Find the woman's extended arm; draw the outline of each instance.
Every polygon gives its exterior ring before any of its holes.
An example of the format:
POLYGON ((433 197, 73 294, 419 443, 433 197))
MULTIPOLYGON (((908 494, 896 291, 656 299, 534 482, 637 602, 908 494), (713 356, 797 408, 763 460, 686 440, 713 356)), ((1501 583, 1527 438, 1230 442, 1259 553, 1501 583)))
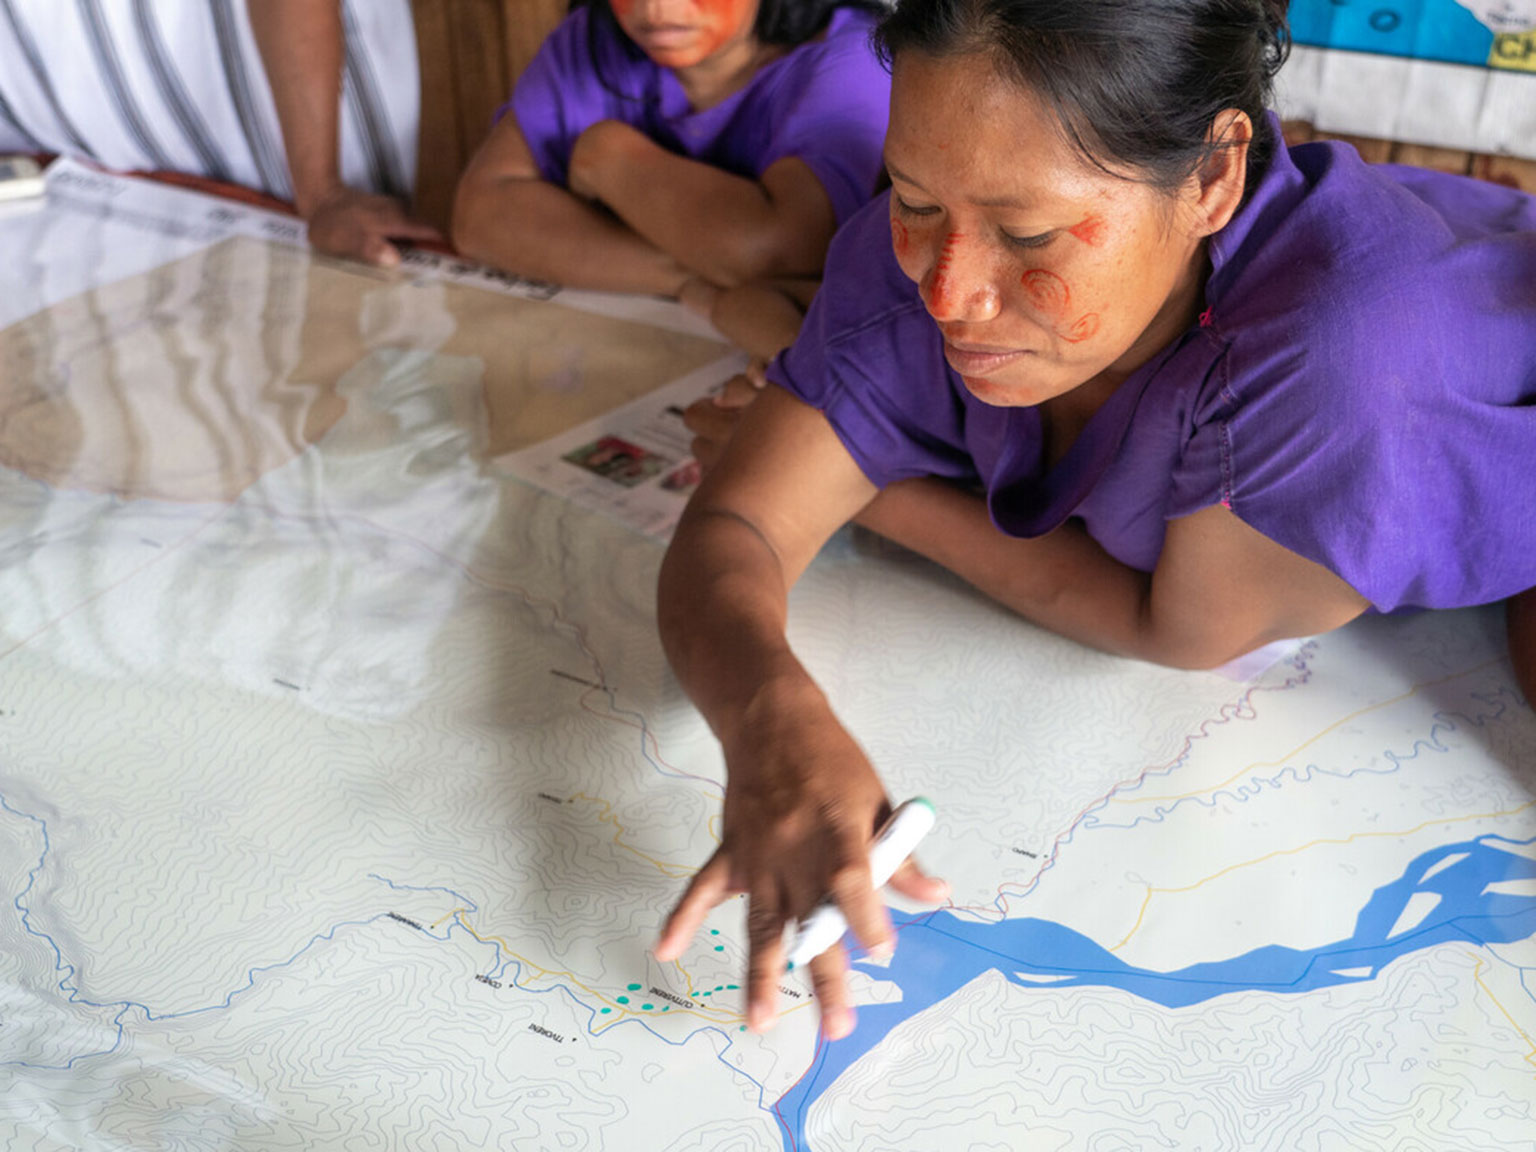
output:
POLYGON ((577 141, 570 162, 571 190, 603 203, 637 233, 710 282, 727 288, 757 279, 819 275, 837 223, 831 201, 817 176, 803 160, 788 156, 768 166, 759 180, 738 176, 708 164, 669 152, 629 125, 606 120, 590 127, 577 141))
POLYGON ((455 246, 466 255, 522 276, 558 282, 573 287, 676 296, 692 272, 603 208, 544 180, 513 114, 503 116, 467 168, 456 194, 452 229, 455 246))
POLYGON ((344 42, 340 0, 263 0, 250 6, 251 25, 274 96, 298 212, 308 222, 310 242, 320 251, 373 263, 397 263, 398 253, 389 238, 441 239, 435 228, 410 218, 397 200, 352 189, 341 181, 338 150, 339 118, 344 42))
MULTIPOLYGON (((874 491, 820 414, 775 387, 750 407, 726 460, 707 478, 690 503, 663 563, 659 593, 660 633, 674 670, 722 743, 728 771, 722 843, 670 917, 656 950, 662 960, 679 956, 711 907, 737 891, 749 894, 748 1023, 757 1031, 770 1026, 784 961, 781 939, 784 924, 810 911, 829 891, 836 897, 857 937, 868 947, 890 946, 889 921, 870 884, 866 857, 872 833, 889 808, 882 787, 866 757, 834 717, 826 699, 794 656, 785 637, 787 590, 823 543, 874 491)), ((844 956, 835 948, 810 965, 828 1035, 841 1036, 852 1027, 843 984, 844 956)), ((897 883, 907 893, 932 899, 943 890, 908 867, 897 883)))
POLYGON ((1168 523, 1162 554, 1153 574, 1142 573, 1111 558, 1075 520, 1036 540, 1009 538, 995 528, 981 499, 938 480, 912 480, 889 486, 859 515, 859 523, 947 567, 990 596, 1038 624, 1097 648, 1175 667, 1211 668, 1277 639, 1329 631, 1353 619, 1370 605, 1339 576, 1268 539, 1221 505, 1168 523))

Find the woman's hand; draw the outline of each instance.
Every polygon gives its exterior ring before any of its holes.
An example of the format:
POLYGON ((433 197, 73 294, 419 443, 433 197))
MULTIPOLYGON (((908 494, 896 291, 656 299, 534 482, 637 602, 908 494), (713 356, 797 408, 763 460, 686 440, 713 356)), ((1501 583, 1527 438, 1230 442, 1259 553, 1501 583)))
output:
POLYGON ((696 275, 683 285, 678 295, 679 302, 690 311, 709 322, 718 333, 756 359, 766 363, 794 343, 811 300, 819 286, 819 280, 807 278, 748 283, 731 288, 722 288, 696 275))
POLYGON ((723 452, 745 409, 760 393, 766 385, 764 361, 753 359, 744 373, 731 378, 718 390, 694 402, 684 413, 684 424, 695 434, 691 447, 694 456, 705 471, 713 466, 723 452))
MULTIPOLYGON (((759 1031, 772 1025, 776 987, 784 968, 782 929, 831 895, 865 948, 890 943, 890 925, 870 882, 867 849, 889 805, 869 763, 790 648, 785 634, 788 590, 830 535, 869 501, 876 492, 822 414, 782 389, 766 388, 745 408, 739 436, 692 496, 663 561, 658 586, 658 627, 668 659, 680 682, 721 741, 729 774, 721 846, 690 885, 658 940, 657 956, 667 961, 680 956, 710 908, 737 892, 749 896, 747 1022, 759 1031)), ((853 1023, 844 982, 845 956, 836 947, 809 964, 828 1037, 844 1036, 853 1023)), ((945 891, 907 864, 893 883, 907 895, 932 899, 945 891)))
MULTIPOLYGON (((895 946, 889 915, 871 883, 868 855, 874 833, 891 811, 882 785, 858 745, 838 723, 818 690, 808 683, 786 690, 770 688, 754 703, 726 750, 729 778, 724 807, 724 834, 720 847, 694 879, 664 926, 655 954, 665 962, 679 957, 711 908, 739 892, 748 895, 747 1023, 754 1032, 766 1031, 776 1020, 777 987, 785 969, 784 930, 829 897, 836 901, 858 942, 869 952, 888 952, 895 946)), ((839 943, 809 964, 826 1036, 834 1040, 847 1034, 854 1025, 846 987, 847 958, 839 943)), ((942 899, 948 888, 922 875, 909 860, 892 880, 893 887, 917 899, 942 899)))
POLYGON ((714 309, 722 291, 719 288, 701 277, 693 276, 684 283, 678 293, 678 301, 685 309, 704 320, 712 323, 714 309))
POLYGON ((397 266, 401 255, 391 239, 442 241, 443 237, 436 228, 411 218, 399 202, 389 197, 369 194, 341 185, 337 185, 316 200, 306 213, 310 244, 322 253, 385 267, 397 266))

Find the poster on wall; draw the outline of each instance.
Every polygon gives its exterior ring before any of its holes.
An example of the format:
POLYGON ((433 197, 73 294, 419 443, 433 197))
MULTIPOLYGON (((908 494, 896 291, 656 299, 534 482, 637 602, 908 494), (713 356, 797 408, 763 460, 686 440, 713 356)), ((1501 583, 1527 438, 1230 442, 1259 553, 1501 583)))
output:
POLYGON ((1310 121, 1321 131, 1536 159, 1536 0, 1293 0, 1289 8, 1293 50, 1277 81, 1278 104, 1284 118, 1310 121))

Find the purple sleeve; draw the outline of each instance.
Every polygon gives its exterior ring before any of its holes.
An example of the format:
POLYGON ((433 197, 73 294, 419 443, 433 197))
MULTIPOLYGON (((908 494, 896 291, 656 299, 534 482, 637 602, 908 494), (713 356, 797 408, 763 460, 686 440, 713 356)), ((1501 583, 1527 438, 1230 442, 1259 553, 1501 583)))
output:
MULTIPOLYGON (((1490 274, 1480 291, 1463 286, 1460 308, 1439 294, 1433 279, 1396 284, 1393 292, 1352 291, 1320 308, 1292 311, 1289 330, 1234 341, 1209 382, 1193 433, 1174 476, 1167 515, 1177 518, 1218 502, 1274 541, 1338 574, 1382 612, 1408 607, 1447 608, 1492 602, 1536 584, 1536 371, 1530 320, 1495 301, 1516 286, 1490 274), (1524 357, 1530 377, 1523 390, 1510 365, 1524 357)), ((1532 244, 1526 274, 1536 278, 1536 246, 1532 244)))
MULTIPOLYGON (((513 113, 544 179, 564 187, 568 182, 568 161, 577 139, 585 129, 600 120, 612 117, 612 98, 593 70, 588 32, 588 10, 582 7, 571 14, 553 31, 515 84, 512 97, 497 115, 513 113)), ((600 45, 604 67, 623 67, 623 61, 602 50, 612 46, 600 45)))
POLYGON ((1265 536, 1341 576, 1379 610, 1445 608, 1495 602, 1536 583, 1536 198, 1455 175, 1364 164, 1351 148, 1309 143, 1278 154, 1249 206, 1210 242, 1215 268, 1207 284, 1206 334, 1226 346, 1194 402, 1165 512, 1172 519, 1220 502, 1265 536))
POLYGON ((822 412, 865 475, 878 487, 915 476, 941 476, 974 481, 976 472, 964 444, 964 409, 949 386, 940 347, 922 305, 896 265, 891 250, 886 199, 882 197, 854 217, 832 242, 822 286, 814 299, 797 341, 771 364, 767 378, 822 412))
POLYGON ((802 46, 781 90, 785 102, 759 171, 780 159, 794 156, 807 164, 828 193, 839 227, 873 197, 882 165, 882 153, 889 108, 890 76, 873 52, 870 41, 873 17, 861 11, 844 9, 839 12, 825 40, 802 46))

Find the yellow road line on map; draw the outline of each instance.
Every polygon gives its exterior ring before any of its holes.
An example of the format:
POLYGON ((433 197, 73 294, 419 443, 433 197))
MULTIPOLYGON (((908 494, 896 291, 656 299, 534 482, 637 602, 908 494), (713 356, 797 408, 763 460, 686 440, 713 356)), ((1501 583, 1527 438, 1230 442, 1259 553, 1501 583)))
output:
POLYGON ((1150 885, 1135 923, 1123 939, 1109 951, 1114 952, 1125 945, 1142 927, 1153 893, 1172 894, 1190 892, 1212 881, 1235 871, 1257 865, 1278 857, 1297 854, 1322 845, 1344 845, 1359 840, 1408 836, 1429 827, 1511 816, 1536 807, 1536 799, 1506 810, 1471 814, 1453 818, 1439 818, 1428 820, 1406 830, 1356 833, 1342 838, 1319 838, 1297 847, 1277 850, 1254 859, 1228 866, 1192 884, 1174 888, 1157 887, 1150 885))
POLYGON ((618 847, 633 854, 650 863, 669 878, 680 879, 688 878, 699 872, 698 868, 666 863, 625 843, 623 839, 628 830, 612 813, 612 807, 608 802, 579 791, 571 796, 571 800, 583 800, 600 806, 602 810, 598 816, 600 822, 610 824, 615 828, 616 833, 612 842, 618 847))
POLYGON ((1113 954, 1129 942, 1132 937, 1141 927, 1154 891, 1152 885, 1146 885, 1146 891, 1136 919, 1133 925, 1123 938, 1109 950, 1113 954))
MULTIPOLYGON (((545 968, 516 952, 503 937, 482 934, 462 916, 469 908, 457 908, 431 925, 433 929, 452 917, 479 942, 498 944, 506 954, 544 977, 561 977, 618 1013, 611 1025, 626 1017, 651 1018, 661 1014, 637 1011, 582 983, 573 973, 545 968)), ((612 813, 612 804, 583 792, 576 792, 569 799, 583 801, 600 806, 599 821, 615 828, 614 845, 647 861, 670 878, 688 878, 697 873, 698 868, 668 864, 623 842, 627 829, 612 813)), ((672 1015, 671 1009, 678 1009, 677 1015, 694 1015, 715 1024, 723 1020, 735 1023, 744 1021, 743 1013, 722 1009, 716 1012, 708 1005, 701 1003, 692 1009, 671 1004, 666 1014, 672 1015)), ((693 977, 675 960, 672 964, 682 976, 689 994, 696 991, 693 977)), ((785 1015, 809 1005, 798 1005, 780 1014, 785 1015)), ((711 833, 719 816, 710 818, 711 833)), ((603 1030, 594 1023, 593 1036, 603 1030)), ((713 835, 715 842, 719 843, 719 835, 713 835)))
POLYGON ((1520 1026, 1498 998, 1482 979, 1482 972, 1487 963, 1475 953, 1470 952, 1467 954, 1474 959, 1477 965, 1474 974, 1475 981, 1526 1044, 1532 1049, 1523 1059, 1536 1070, 1536 1043, 1520 1026))
POLYGON ((1499 657, 1477 666, 1434 681, 1424 682, 1397 696, 1367 706, 1344 716, 1316 733, 1275 760, 1252 762, 1224 780, 1199 789, 1183 793, 1151 796, 1139 795, 1112 798, 1113 803, 1128 805, 1182 800, 1207 794, 1232 784, 1260 768, 1277 768, 1291 760, 1303 751, 1345 725, 1360 717, 1403 701, 1429 688, 1476 673, 1502 662, 1504 658, 1499 657))

